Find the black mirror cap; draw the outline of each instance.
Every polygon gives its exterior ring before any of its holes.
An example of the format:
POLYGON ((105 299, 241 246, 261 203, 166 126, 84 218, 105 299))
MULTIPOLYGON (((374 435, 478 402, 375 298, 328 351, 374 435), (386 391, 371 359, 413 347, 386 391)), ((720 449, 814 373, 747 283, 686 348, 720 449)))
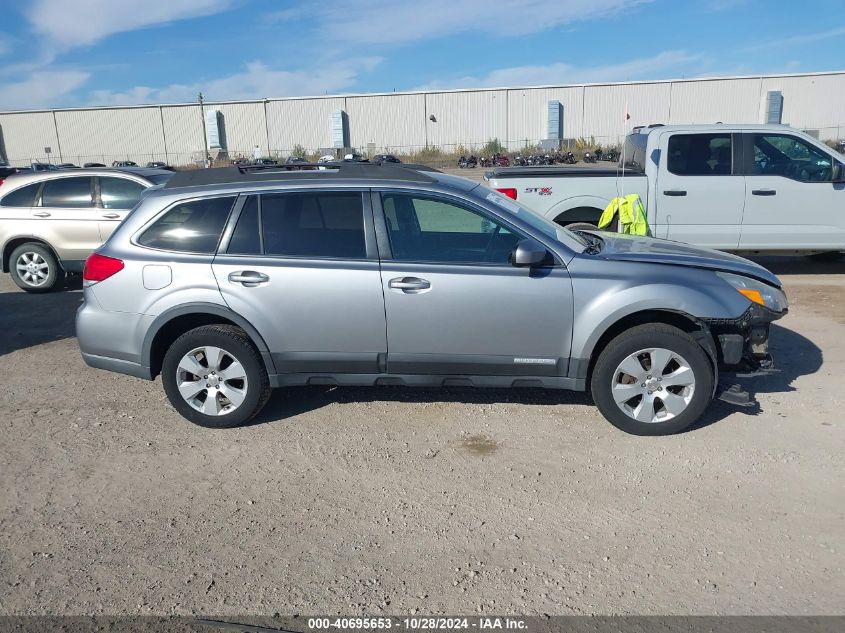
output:
POLYGON ((549 265, 552 260, 551 255, 544 245, 533 239, 528 238, 518 242, 511 254, 510 259, 511 266, 520 267, 532 267, 545 265, 549 265))

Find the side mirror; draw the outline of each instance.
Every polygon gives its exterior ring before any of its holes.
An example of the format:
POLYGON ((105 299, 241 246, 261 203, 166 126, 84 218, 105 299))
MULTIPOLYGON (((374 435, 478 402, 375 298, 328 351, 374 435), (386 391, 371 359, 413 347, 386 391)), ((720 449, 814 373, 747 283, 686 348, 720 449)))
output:
POLYGON ((835 163, 833 169, 833 176, 832 181, 835 183, 845 183, 845 165, 839 163, 835 163))
POLYGON ((550 254, 546 247, 534 239, 522 239, 515 247, 510 256, 510 262, 512 266, 519 267, 532 267, 541 265, 550 261, 550 254))

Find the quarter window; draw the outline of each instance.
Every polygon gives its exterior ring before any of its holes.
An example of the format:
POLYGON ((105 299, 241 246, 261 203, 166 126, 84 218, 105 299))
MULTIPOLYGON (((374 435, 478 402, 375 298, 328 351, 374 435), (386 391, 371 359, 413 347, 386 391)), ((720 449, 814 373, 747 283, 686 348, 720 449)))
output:
POLYGON ((732 174, 732 146, 730 134, 674 134, 669 138, 668 147, 667 169, 673 174, 687 176, 728 175, 732 174))
POLYGON ((141 235, 138 241, 141 245, 164 250, 205 254, 214 253, 221 236, 235 197, 222 197, 181 203, 170 209, 141 235))
POLYGON ((60 178, 44 181, 41 197, 41 207, 67 208, 89 208, 93 207, 90 177, 73 177, 69 178, 60 178))
POLYGON ((518 241, 522 238, 502 224, 474 210, 438 199, 402 194, 382 194, 384 213, 394 260, 445 263, 507 264, 509 256, 518 241))
POLYGON ((268 256, 357 259, 366 259, 366 246, 362 196, 361 192, 326 192, 316 193, 268 194, 250 197, 242 210, 228 249, 229 254, 263 254, 268 256))
POLYGON ((130 209, 134 207, 140 199, 142 191, 147 187, 132 180, 123 178, 105 177, 100 177, 100 183, 101 199, 103 208, 110 209, 130 209))
POLYGON ((37 192, 41 183, 35 183, 30 185, 22 187, 11 192, 5 196, 0 201, 0 206, 7 207, 30 207, 34 205, 37 192))
POLYGON ((831 156, 803 140, 787 135, 753 134, 754 159, 750 174, 757 175, 773 175, 782 176, 802 182, 829 182, 832 178, 832 161, 831 156))

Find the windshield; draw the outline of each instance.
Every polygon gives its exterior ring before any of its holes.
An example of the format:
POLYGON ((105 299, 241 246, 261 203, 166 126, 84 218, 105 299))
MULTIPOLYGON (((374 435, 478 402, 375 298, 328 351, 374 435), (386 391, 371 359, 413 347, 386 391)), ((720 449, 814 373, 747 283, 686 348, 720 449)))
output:
POLYGON ((509 197, 499 192, 488 189, 485 195, 481 191, 477 191, 489 201, 495 204, 501 209, 520 218, 524 222, 548 237, 559 242, 565 242, 565 234, 585 246, 590 244, 584 237, 557 224, 541 216, 509 197))

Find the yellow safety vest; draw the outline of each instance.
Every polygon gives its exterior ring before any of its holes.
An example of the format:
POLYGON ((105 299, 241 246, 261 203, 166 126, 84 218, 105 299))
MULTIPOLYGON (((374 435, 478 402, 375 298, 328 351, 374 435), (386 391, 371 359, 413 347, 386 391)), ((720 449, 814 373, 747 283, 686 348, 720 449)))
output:
POLYGON ((639 194, 630 194, 623 197, 616 197, 611 200, 599 219, 598 228, 603 229, 609 226, 618 212, 619 216, 619 233, 647 236, 651 235, 644 206, 639 194))

